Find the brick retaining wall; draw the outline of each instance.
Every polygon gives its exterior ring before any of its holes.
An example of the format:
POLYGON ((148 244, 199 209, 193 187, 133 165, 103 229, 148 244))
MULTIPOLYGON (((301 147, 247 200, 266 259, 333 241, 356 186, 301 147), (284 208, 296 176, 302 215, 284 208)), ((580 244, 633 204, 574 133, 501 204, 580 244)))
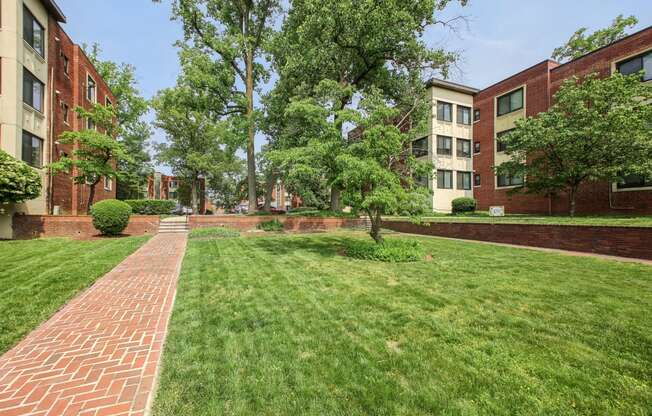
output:
MULTIPOLYGON (((36 215, 17 215, 13 217, 13 231, 14 239, 24 239, 56 237, 91 238, 100 234, 92 225, 92 217, 88 216, 58 216, 36 215)), ((157 233, 159 227, 160 219, 158 216, 141 216, 135 215, 130 218, 129 224, 123 233, 124 234, 135 236, 142 235, 152 235, 157 233)))
POLYGON ((259 216, 252 216, 226 215, 224 216, 190 216, 189 224, 191 229, 207 227, 225 227, 237 229, 243 231, 255 229, 261 223, 276 219, 283 223, 285 231, 310 231, 331 230, 341 228, 363 226, 365 221, 358 219, 330 218, 313 217, 259 216))
POLYGON ((383 221, 383 228, 400 232, 425 235, 521 245, 601 254, 644 259, 652 259, 652 228, 638 227, 573 226, 563 225, 496 224, 476 223, 434 223, 419 225, 404 221, 383 221))

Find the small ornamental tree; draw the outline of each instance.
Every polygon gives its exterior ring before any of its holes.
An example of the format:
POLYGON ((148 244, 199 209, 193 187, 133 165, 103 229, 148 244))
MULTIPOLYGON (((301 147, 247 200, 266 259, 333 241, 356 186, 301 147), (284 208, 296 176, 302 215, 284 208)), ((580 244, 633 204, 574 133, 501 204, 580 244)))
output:
POLYGON ((41 178, 38 172, 25 163, 16 159, 4 151, 0 150, 0 204, 15 203, 21 203, 36 198, 41 194, 42 184, 41 178))
POLYGON ((80 107, 76 108, 75 111, 79 117, 91 121, 95 128, 78 131, 69 131, 62 134, 59 139, 61 143, 76 145, 70 156, 64 156, 49 166, 53 173, 66 172, 72 176, 75 183, 80 184, 87 184, 90 188, 87 207, 89 212, 94 199, 96 185, 105 177, 114 178, 118 176, 116 165, 117 160, 132 160, 125 150, 124 146, 115 139, 118 129, 114 107, 95 104, 90 111, 80 107))
POLYGON ((624 76, 618 73, 606 78, 600 78, 593 74, 581 79, 574 77, 566 80, 554 97, 554 104, 549 110, 536 116, 517 121, 515 130, 499 139, 508 146, 506 152, 512 159, 496 168, 498 173, 526 177, 526 185, 514 191, 551 195, 566 193, 569 197, 569 209, 571 217, 576 213, 576 194, 580 186, 589 181, 621 182, 630 175, 652 176, 652 86, 642 82, 639 75, 624 76))
POLYGON ((391 107, 377 94, 371 93, 364 98, 360 104, 361 111, 356 124, 362 129, 361 136, 351 143, 336 159, 340 173, 337 181, 342 185, 344 199, 354 210, 367 213, 371 222, 371 236, 377 244, 383 242, 380 229, 383 215, 394 213, 411 206, 411 215, 418 215, 426 211, 427 190, 419 186, 414 178, 432 176, 433 168, 432 164, 417 161, 409 150, 413 134, 401 131, 401 111, 391 107), (395 123, 388 122, 391 120, 400 120, 395 123))

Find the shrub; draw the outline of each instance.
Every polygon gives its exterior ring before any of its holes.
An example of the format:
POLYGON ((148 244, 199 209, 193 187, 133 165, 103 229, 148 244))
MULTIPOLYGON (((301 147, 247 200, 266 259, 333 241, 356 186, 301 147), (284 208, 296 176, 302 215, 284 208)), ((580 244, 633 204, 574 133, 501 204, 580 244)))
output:
POLYGON ((385 240, 379 244, 369 240, 350 240, 345 243, 346 246, 345 253, 348 257, 365 260, 371 260, 394 263, 419 261, 423 259, 426 254, 420 244, 416 241, 412 240, 396 239, 391 240, 385 240))
POLYGON ((206 209, 204 215, 214 215, 214 212, 212 210, 208 209, 206 209))
POLYGON ((240 232, 237 230, 224 227, 210 227, 208 228, 199 228, 192 230, 189 236, 190 239, 201 238, 236 238, 240 236, 240 232))
POLYGON ((40 195, 42 187, 41 184, 41 177, 37 171, 25 163, 16 159, 4 151, 0 150, 0 203, 19 203, 36 198, 40 195))
POLYGON ((476 208, 477 204, 475 198, 463 197, 453 199, 452 204, 452 211, 454 214, 459 213, 463 213, 474 212, 476 208))
POLYGON ((292 216, 299 217, 326 217, 349 218, 359 218, 356 214, 351 213, 339 212, 327 210, 319 210, 315 209, 298 211, 296 209, 288 213, 285 215, 292 217, 292 216))
POLYGON ((257 227, 260 229, 267 232, 275 232, 282 231, 284 228, 283 223, 281 223, 278 219, 274 219, 272 220, 264 222, 263 222, 257 227))
POLYGON ((129 204, 122 201, 114 200, 103 200, 93 205, 91 209, 91 214, 93 218, 93 226, 97 229, 104 235, 118 235, 127 227, 132 210, 129 204))
POLYGON ((124 202, 130 205, 134 214, 147 215, 170 215, 176 206, 176 202, 172 200, 148 200, 144 199, 142 200, 125 200, 124 202))

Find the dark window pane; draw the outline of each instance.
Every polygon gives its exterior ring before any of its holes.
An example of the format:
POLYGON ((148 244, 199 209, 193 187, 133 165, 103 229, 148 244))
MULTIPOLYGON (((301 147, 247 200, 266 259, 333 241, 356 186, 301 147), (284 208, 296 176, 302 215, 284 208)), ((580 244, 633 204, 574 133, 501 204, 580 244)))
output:
POLYGON ((452 104, 443 102, 438 102, 437 105, 437 116, 438 120, 445 121, 449 122, 452 121, 452 104))
POLYGON ((641 57, 637 57, 624 62, 623 62, 618 65, 618 69, 621 74, 625 75, 629 75, 637 73, 643 69, 643 61, 641 57))
POLYGON ((458 171, 457 174, 457 189, 460 190, 470 190, 471 188, 471 173, 469 172, 464 172, 458 171))
POLYGON ((507 144, 502 142, 501 141, 500 139, 506 135, 512 132, 514 129, 509 129, 511 130, 508 130, 497 133, 496 138, 497 136, 497 151, 500 152, 505 152, 507 149, 507 144))
POLYGON ((474 177, 474 186, 481 186, 481 175, 479 174, 475 174, 474 177))
POLYGON ((418 157, 427 156, 428 154, 428 139, 429 138, 425 137, 416 140, 412 142, 412 152, 413 156, 418 157))
POLYGON ((23 7, 23 39, 38 53, 42 56, 44 56, 44 41, 45 35, 43 26, 39 23, 27 7, 23 7))
POLYGON ((480 153, 481 149, 481 145, 480 142, 476 142, 478 141, 474 142, 474 153, 480 153))
POLYGON ((443 136, 437 136, 437 154, 442 155, 452 155, 452 139, 451 137, 443 136))
POLYGON ((652 52, 650 53, 649 53, 643 57, 643 68, 645 71, 644 77, 644 81, 647 81, 652 80, 652 52))
POLYGON ((624 178, 624 182, 617 185, 618 189, 638 188, 645 187, 652 187, 652 178, 646 178, 640 175, 629 175, 624 178))
POLYGON ((510 112, 510 106, 509 108, 510 103, 509 96, 505 96, 498 99, 498 115, 501 115, 506 114, 510 112))
POLYGON ((471 123, 471 110, 469 107, 459 106, 458 104, 457 109, 457 123, 466 125, 470 125, 471 123))
POLYGON ((498 116, 506 114, 519 109, 523 108, 523 90, 522 88, 505 95, 498 98, 498 105, 497 114, 498 116))
POLYGON ((442 170, 438 170, 437 172, 437 176, 438 188, 441 189, 452 189, 452 171, 442 170))
POLYGON ((497 179, 498 185, 498 187, 519 186, 524 184, 524 180, 523 177, 519 176, 514 176, 514 177, 506 175, 498 175, 497 179))
POLYGON ((470 140, 462 139, 458 139, 457 142, 457 156, 460 157, 470 158, 471 156, 471 142, 470 140))
POLYGON ((480 117, 481 113, 479 109, 475 109, 474 112, 474 121, 476 122, 480 120, 480 117))
POLYGON ((44 84, 28 71, 24 69, 23 74, 23 101, 35 109, 42 112, 43 110, 44 84))
POLYGON ((42 161, 43 141, 39 138, 34 136, 27 132, 23 132, 22 141, 22 160, 30 165, 38 168, 42 167, 42 161))

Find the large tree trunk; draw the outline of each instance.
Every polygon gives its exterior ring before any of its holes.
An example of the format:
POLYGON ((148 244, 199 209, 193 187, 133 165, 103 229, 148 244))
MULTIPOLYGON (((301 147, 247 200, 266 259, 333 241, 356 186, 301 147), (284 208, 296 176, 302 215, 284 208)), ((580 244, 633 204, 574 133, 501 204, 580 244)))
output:
POLYGON ((370 235, 378 245, 383 242, 383 238, 381 235, 381 215, 378 211, 375 216, 371 211, 367 211, 371 222, 371 228, 370 235))
POLYGON ((198 201, 197 184, 197 179, 193 178, 191 182, 191 196, 192 214, 194 215, 198 215, 199 213, 198 207, 199 207, 198 201))
POLYGON ((267 179, 265 191, 264 210, 268 212, 271 208, 271 203, 273 191, 274 187, 276 183, 276 177, 274 174, 270 174, 267 179))
POLYGON ((98 182, 99 181, 97 181, 90 185, 90 189, 88 201, 87 206, 87 214, 90 214, 91 209, 95 195, 95 188, 98 182))
POLYGON ((341 196, 341 190, 335 185, 331 187, 330 203, 330 207, 331 211, 338 212, 341 210, 341 202, 340 204, 341 196))
POLYGON ((247 104, 248 136, 247 150, 248 192, 249 212, 252 213, 257 210, 256 182, 255 140, 254 109, 253 101, 254 95, 253 63, 254 65, 253 53, 250 49, 246 53, 246 92, 247 104))
POLYGON ((577 187, 572 187, 570 190, 569 194, 570 206, 570 216, 574 218, 576 211, 576 199, 577 187))

